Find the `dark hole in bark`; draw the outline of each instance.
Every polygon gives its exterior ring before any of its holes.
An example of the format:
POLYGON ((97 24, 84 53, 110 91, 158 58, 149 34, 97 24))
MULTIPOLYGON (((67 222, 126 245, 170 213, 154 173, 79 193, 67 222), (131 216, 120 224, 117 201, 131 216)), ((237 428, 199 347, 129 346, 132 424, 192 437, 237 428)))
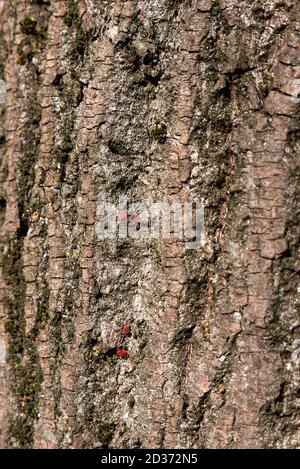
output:
POLYGON ((5 218, 6 208, 6 200, 4 198, 0 198, 0 226, 2 226, 4 222, 5 218))

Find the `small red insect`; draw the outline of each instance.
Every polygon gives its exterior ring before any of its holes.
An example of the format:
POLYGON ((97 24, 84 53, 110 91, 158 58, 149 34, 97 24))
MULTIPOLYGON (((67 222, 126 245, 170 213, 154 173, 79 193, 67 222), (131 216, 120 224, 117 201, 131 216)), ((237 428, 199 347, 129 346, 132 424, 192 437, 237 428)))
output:
POLYGON ((131 221, 136 222, 140 222, 141 220, 141 219, 139 214, 133 214, 131 217, 131 221))
POLYGON ((124 336, 128 336, 130 334, 131 330, 131 329, 130 325, 126 324, 124 325, 123 325, 122 329, 122 333, 124 336))
POLYGON ((125 210, 121 210, 119 213, 119 220, 122 221, 127 221, 128 217, 128 215, 126 211, 125 210))
POLYGON ((116 350, 116 355, 120 357, 125 359, 129 358, 129 354, 125 349, 121 348, 116 350))

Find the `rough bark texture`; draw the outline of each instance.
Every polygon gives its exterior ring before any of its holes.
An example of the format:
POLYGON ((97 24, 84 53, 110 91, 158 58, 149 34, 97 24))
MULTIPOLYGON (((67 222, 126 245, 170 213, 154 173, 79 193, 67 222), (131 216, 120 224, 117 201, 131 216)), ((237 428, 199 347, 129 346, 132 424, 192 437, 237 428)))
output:
POLYGON ((77 0, 0 0, 0 76, 7 84, 6 100, 0 107, 1 191, 0 195, 1 251, 0 376, 0 443, 2 447, 85 448, 103 447, 132 448, 293 448, 300 444, 297 423, 297 389, 299 385, 299 300, 297 294, 299 266, 299 167, 300 133, 299 106, 293 98, 293 81, 300 78, 300 5, 298 0, 77 0), (97 207, 105 193, 113 200, 124 194, 132 201, 171 200, 173 195, 205 200, 205 247, 187 251, 183 243, 172 241, 98 240, 96 235, 97 207), (109 352, 121 342, 129 353, 127 361, 109 352), (120 338, 122 325, 131 324, 131 336, 120 338))

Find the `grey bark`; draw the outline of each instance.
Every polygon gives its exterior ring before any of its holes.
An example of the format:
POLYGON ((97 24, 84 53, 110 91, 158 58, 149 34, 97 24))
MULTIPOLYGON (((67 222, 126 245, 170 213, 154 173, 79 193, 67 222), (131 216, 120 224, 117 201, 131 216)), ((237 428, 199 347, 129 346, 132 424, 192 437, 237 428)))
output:
POLYGON ((0 139, 1 173, 0 197, 1 291, 0 330, 0 447, 79 448, 294 448, 300 446, 297 413, 299 409, 299 180, 300 4, 295 0, 181 0, 50 1, 0 0, 0 78, 6 87, 5 99, 0 100, 0 139), (205 210, 205 245, 188 251, 182 241, 117 239, 102 241, 97 234, 100 202, 106 196, 114 203, 123 195, 133 202, 204 200, 205 210), (124 349, 129 357, 117 356, 117 350, 124 349), (131 333, 123 333, 128 324, 131 333))

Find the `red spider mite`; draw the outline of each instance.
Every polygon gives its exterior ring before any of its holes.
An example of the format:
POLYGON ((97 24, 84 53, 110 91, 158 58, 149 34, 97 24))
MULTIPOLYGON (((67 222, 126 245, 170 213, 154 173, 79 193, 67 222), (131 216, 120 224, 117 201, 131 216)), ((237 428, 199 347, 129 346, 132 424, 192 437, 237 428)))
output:
POLYGON ((125 359, 129 358, 129 354, 126 350, 121 348, 122 349, 117 349, 116 351, 116 355, 120 357, 125 359))
POLYGON ((124 325, 123 325, 122 329, 122 333, 124 336, 128 336, 130 334, 131 330, 131 329, 130 325, 126 324, 124 325))

